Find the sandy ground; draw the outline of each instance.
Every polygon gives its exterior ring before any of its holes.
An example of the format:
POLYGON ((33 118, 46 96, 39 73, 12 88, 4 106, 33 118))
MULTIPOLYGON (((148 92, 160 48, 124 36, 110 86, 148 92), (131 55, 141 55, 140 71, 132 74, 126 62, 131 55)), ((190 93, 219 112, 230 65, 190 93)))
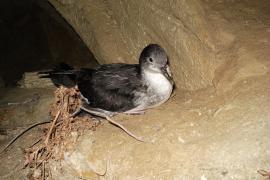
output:
MULTIPOLYGON (((192 92, 188 91, 182 91, 179 87, 175 90, 174 95, 168 102, 157 108, 147 111, 145 115, 133 116, 118 116, 114 118, 136 134, 154 143, 144 143, 134 140, 118 128, 106 122, 99 126, 95 132, 91 131, 80 137, 75 150, 66 154, 65 159, 62 163, 63 167, 60 171, 56 162, 51 163, 53 176, 57 179, 192 179, 264 179, 256 171, 260 169, 270 170, 270 87, 269 62, 270 52, 270 3, 266 1, 205 1, 205 6, 208 10, 209 16, 216 27, 221 29, 220 40, 229 44, 228 48, 217 53, 217 58, 227 60, 216 72, 216 77, 213 81, 214 86, 201 90, 192 92)), ((1 129, 7 129, 8 136, 1 135, 1 144, 6 143, 14 133, 9 128, 9 124, 14 123, 11 127, 21 126, 48 118, 48 108, 53 97, 52 93, 37 90, 43 94, 40 99, 31 106, 14 108, 1 106, 1 129), (5 117, 9 111, 17 111, 12 115, 5 117), (20 123, 19 119, 28 119, 27 123, 20 123), (35 116, 36 112, 44 112, 38 116, 35 116), (23 115, 28 112, 27 116, 23 115)), ((30 139, 34 143, 35 130, 19 140, 5 155, 1 155, 1 165, 0 179, 18 179, 18 177, 25 177, 26 171, 13 171, 22 165, 22 154, 19 147, 28 145, 30 139)), ((6 94, 2 102, 18 101, 17 96, 26 95, 25 91, 16 89, 6 94)), ((31 89, 30 96, 36 90, 31 89)), ((28 97, 19 97, 23 100, 28 97)))
MULTIPOLYGON (((203 90, 192 92, 186 92, 176 88, 175 95, 167 103, 160 107, 149 111, 143 116, 122 116, 115 118, 136 134, 155 142, 151 144, 138 142, 128 136, 117 128, 107 123, 94 132, 81 137, 77 149, 66 156, 66 167, 73 167, 73 177, 105 179, 263 179, 256 171, 260 169, 270 170, 270 146, 269 123, 270 113, 269 109, 270 87, 269 65, 270 28, 269 9, 270 5, 268 1, 205 1, 205 7, 214 26, 220 30, 219 39, 221 47, 226 45, 226 49, 221 49, 217 54, 217 59, 225 59, 225 63, 218 68, 213 82, 214 86, 203 90), (97 174, 106 174, 100 178, 97 174)), ((68 172, 72 172, 69 168, 68 172)))
MULTIPOLYGON (((11 89, 1 89, 0 108, 0 148, 3 149, 4 147, 11 139, 31 125, 35 123, 46 121, 50 120, 49 113, 49 108, 52 102, 54 97, 53 93, 53 89, 32 89, 15 88, 11 89), (20 103, 11 105, 7 103, 20 103)), ((40 127, 37 127, 27 132, 20 138, 9 148, 7 152, 1 154, 0 156, 1 162, 5 162, 0 164, 0 179, 27 179, 28 169, 22 169, 24 162, 24 157, 23 150, 29 147, 38 140, 41 135, 42 135, 42 131, 40 127)))

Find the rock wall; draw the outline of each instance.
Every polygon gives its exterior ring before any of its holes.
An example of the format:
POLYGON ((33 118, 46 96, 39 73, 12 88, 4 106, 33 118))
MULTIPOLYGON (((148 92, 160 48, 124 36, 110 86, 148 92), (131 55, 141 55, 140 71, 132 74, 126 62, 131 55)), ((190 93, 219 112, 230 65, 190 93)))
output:
POLYGON ((134 1, 120 0, 105 1, 95 0, 49 0, 53 5, 73 27, 91 50, 100 63, 113 63, 118 62, 133 63, 137 63, 139 54, 143 47, 150 43, 157 43, 163 46, 167 51, 170 57, 170 61, 177 87, 183 89, 194 90, 207 87, 211 85, 218 62, 215 58, 215 46, 212 28, 208 21, 205 10, 201 7, 201 1, 191 0, 168 1, 162 0, 150 1, 138 0, 134 1))

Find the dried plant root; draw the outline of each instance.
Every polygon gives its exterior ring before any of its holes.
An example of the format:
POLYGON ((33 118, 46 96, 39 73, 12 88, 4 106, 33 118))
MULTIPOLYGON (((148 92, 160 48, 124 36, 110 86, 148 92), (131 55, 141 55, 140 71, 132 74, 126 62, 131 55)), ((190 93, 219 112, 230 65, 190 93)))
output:
POLYGON ((48 123, 50 123, 50 121, 47 121, 43 122, 39 122, 31 125, 27 128, 17 135, 10 141, 9 142, 0 152, 0 154, 1 154, 9 148, 17 139, 30 130, 35 127, 41 125, 48 123))

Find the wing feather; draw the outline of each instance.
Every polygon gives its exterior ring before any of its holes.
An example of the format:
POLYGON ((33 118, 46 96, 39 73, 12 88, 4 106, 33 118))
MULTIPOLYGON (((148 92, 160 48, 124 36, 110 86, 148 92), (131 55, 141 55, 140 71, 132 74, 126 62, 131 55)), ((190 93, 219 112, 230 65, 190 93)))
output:
POLYGON ((87 98, 90 103, 90 106, 100 108, 111 111, 125 111, 135 107, 133 102, 135 94, 134 93, 136 90, 144 88, 141 82, 139 70, 139 65, 115 64, 111 64, 109 65, 103 65, 89 72, 90 71, 86 69, 82 70, 80 75, 78 79, 78 86, 80 91, 85 98, 87 98))

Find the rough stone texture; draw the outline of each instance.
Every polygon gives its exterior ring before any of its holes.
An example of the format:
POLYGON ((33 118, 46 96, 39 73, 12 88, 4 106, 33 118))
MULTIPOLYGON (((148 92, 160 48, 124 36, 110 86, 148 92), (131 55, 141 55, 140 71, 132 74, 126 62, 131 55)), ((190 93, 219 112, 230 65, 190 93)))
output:
MULTIPOLYGON (((54 100, 53 89, 27 89, 19 88, 9 89, 0 89, 0 150, 17 135, 22 132, 26 129, 31 125, 35 123, 42 122, 50 120, 49 111, 50 107, 54 100), (19 103, 12 105, 7 103, 19 103), (40 98, 36 98, 37 95, 40 98)), ((0 180, 28 179, 29 169, 22 168, 25 161, 24 157, 24 153, 23 149, 30 147, 33 143, 37 141, 43 133, 41 127, 37 127, 27 131, 24 135, 17 139, 17 141, 8 148, 8 152, 1 153, 0 159, 2 163, 0 165, 0 180)))
MULTIPOLYGON (((135 62, 141 47, 149 41, 154 40, 162 44, 172 56, 173 72, 177 79, 177 85, 186 89, 197 89, 213 78, 213 87, 193 91, 176 89, 174 96, 163 106, 147 111, 145 115, 135 116, 118 116, 113 118, 135 134, 149 140, 154 140, 154 144, 137 142, 117 127, 105 122, 94 131, 87 132, 78 139, 77 146, 73 151, 66 152, 62 163, 50 161, 52 176, 56 179, 74 180, 79 179, 197 179, 205 180, 210 179, 264 179, 257 172, 260 168, 270 172, 270 85, 270 58, 270 0, 252 1, 248 0, 234 1, 223 0, 183 1, 176 1, 183 5, 179 8, 176 3, 166 16, 161 16, 167 5, 168 1, 161 5, 156 1, 153 11, 147 0, 144 6, 133 9, 137 2, 129 1, 130 5, 125 1, 63 1, 52 1, 54 4, 74 27, 97 56, 100 62, 125 62, 126 57, 132 55, 128 62, 135 62), (154 14, 159 14, 157 22, 174 13, 173 8, 183 10, 180 18, 189 30, 184 31, 182 39, 178 39, 175 32, 175 41, 171 37, 173 33, 166 34, 169 20, 164 26, 148 23, 154 14), (212 40, 202 37, 203 32, 209 33, 213 29, 215 46, 211 45, 212 40), (139 29, 146 29, 145 39, 141 38, 143 30, 138 34, 134 24, 142 23, 139 29), (181 80, 185 71, 198 78, 181 80), (191 48, 198 47, 194 54, 190 54, 184 49, 185 45, 191 48), (196 43, 190 34, 191 30, 202 40, 196 43), (206 70, 213 77, 207 76, 206 81, 199 81, 206 70), (171 43, 176 41, 181 45, 176 49, 171 43), (120 11, 127 12, 115 12, 116 6, 123 7, 120 11), (198 31, 196 25, 198 21, 202 22, 198 31), (203 61, 197 61, 196 57, 202 57, 203 61), (140 10, 146 11, 139 13, 134 13, 140 10), (216 59, 211 59, 213 53, 216 59), (186 12, 185 7, 191 10, 186 12), (205 47, 204 52, 200 47, 205 47), (175 60, 176 54, 180 55, 175 60), (190 44, 186 41, 190 38, 190 44), (206 59, 206 53, 210 58, 206 59), (115 24, 111 25, 116 19, 115 24)), ((18 162, 9 156, 19 157, 16 152, 18 148, 14 148, 8 156, 2 156, 4 170, 0 172, 0 179, 19 179, 20 175, 11 173, 10 169, 16 171, 16 166, 8 166, 18 162)), ((52 99, 46 102, 39 101, 36 105, 34 113, 29 113, 30 117, 24 116, 20 119, 30 120, 45 111, 52 99)), ((16 120, 24 112, 32 112, 31 105, 13 109, 16 120)), ((14 123, 4 118, 4 123, 14 123)), ((5 101, 12 101, 7 96, 5 101)), ((176 32, 184 30, 180 27, 176 32)), ((29 141, 33 142, 33 138, 28 138, 29 141)), ((176 23, 175 27, 182 26, 176 23)), ((7 115, 4 109, 2 114, 7 115)))
MULTIPOLYGON (((90 132, 80 138, 76 149, 72 152, 67 152, 65 157, 63 179, 202 179, 262 179, 261 175, 256 172, 260 169, 270 170, 270 137, 269 133, 270 103, 269 48, 270 36, 269 1, 216 1, 212 0, 198 1, 171 1, 139 4, 140 1, 98 1, 59 1, 52 1, 54 4, 82 36, 101 62, 125 61, 126 57, 133 55, 130 62, 134 62, 142 46, 151 41, 155 41, 162 44, 168 51, 172 58, 173 72, 177 81, 177 85, 186 89, 196 89, 208 86, 212 81, 214 86, 195 91, 175 91, 176 95, 167 103, 161 107, 148 111, 144 116, 119 116, 114 118, 135 133, 147 139, 154 140, 153 144, 141 143, 136 141, 111 124, 105 123, 94 132, 90 132), (215 30, 215 47, 209 37, 209 26, 215 30), (203 12, 207 12, 208 22, 203 12)), ((54 176, 60 178, 58 162, 52 166, 54 176)))
POLYGON ((120 0, 107 1, 93 0, 89 1, 83 0, 52 0, 50 1, 75 29, 91 50, 100 63, 108 63, 117 62, 138 63, 138 57, 143 47, 150 43, 160 43, 168 52, 177 85, 180 88, 193 90, 206 87, 212 84, 216 67, 220 63, 215 58, 215 48, 213 35, 214 35, 211 25, 209 26, 208 20, 204 10, 201 6, 201 2, 193 0, 187 1, 183 0, 177 1, 168 1, 162 0, 150 1, 138 0, 134 1, 120 0))
MULTIPOLYGON (((73 175, 72 179, 78 178, 93 179, 103 179, 94 173, 103 174, 106 172, 104 179, 203 179, 243 179, 260 179, 260 175, 256 171, 260 169, 269 169, 270 155, 269 124, 270 91, 269 86, 262 85, 265 83, 270 83, 269 77, 265 77, 259 81, 255 78, 237 85, 237 90, 241 89, 241 93, 237 92, 223 96, 217 96, 203 92, 194 94, 177 96, 171 101, 164 106, 148 112, 145 116, 129 117, 125 116, 117 117, 117 121, 121 123, 138 135, 145 137, 143 138, 154 140, 154 144, 141 143, 136 141, 117 128, 109 124, 105 124, 93 133, 89 133, 81 138, 75 151, 66 154, 64 164, 64 169, 68 168, 64 174, 73 175)), ((52 172, 59 172, 59 168, 52 172)), ((54 167, 59 167, 57 163, 54 167)), ((65 175, 62 179, 67 179, 65 175)), ((58 173, 55 177, 59 177, 58 173)))
POLYGON ((23 74, 23 78, 18 82, 19 86, 23 88, 42 88, 53 87, 54 85, 52 81, 50 79, 46 78, 40 78, 39 74, 36 72, 27 72, 23 74))

